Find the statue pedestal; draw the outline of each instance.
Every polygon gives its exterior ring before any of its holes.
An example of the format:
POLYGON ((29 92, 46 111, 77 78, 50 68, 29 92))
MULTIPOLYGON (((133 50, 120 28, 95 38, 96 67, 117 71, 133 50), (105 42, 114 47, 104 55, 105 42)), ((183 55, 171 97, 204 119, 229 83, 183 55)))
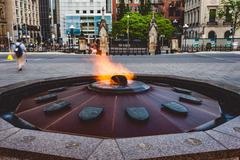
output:
POLYGON ((151 55, 155 55, 156 51, 156 44, 150 44, 149 47, 149 54, 151 55))
POLYGON ((99 48, 101 52, 101 55, 108 55, 109 51, 108 42, 108 37, 106 36, 102 36, 100 39, 100 48, 99 48))
POLYGON ((85 37, 84 39, 79 39, 79 48, 80 52, 82 52, 86 53, 87 45, 85 37))

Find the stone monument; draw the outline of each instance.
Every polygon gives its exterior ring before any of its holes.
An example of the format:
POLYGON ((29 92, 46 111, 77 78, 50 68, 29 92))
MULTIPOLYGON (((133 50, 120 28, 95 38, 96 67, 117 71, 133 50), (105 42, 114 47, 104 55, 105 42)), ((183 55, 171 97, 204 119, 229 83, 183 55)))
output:
POLYGON ((108 30, 107 23, 105 19, 104 12, 105 11, 103 7, 102 12, 102 17, 99 27, 99 38, 100 42, 99 49, 101 53, 101 55, 108 55, 109 53, 109 41, 108 30))
POLYGON ((81 28, 81 33, 79 39, 79 49, 80 53, 84 53, 85 55, 87 48, 87 40, 84 35, 82 31, 82 26, 81 28))
POLYGON ((157 47, 158 37, 158 28, 156 22, 154 12, 153 15, 150 25, 149 30, 149 40, 148 47, 150 56, 151 55, 155 55, 157 47))

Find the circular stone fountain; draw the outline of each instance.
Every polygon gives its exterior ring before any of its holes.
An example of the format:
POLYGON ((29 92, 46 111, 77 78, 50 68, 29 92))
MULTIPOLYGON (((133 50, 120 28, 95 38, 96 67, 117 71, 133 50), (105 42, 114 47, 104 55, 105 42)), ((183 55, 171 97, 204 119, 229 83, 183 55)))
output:
POLYGON ((197 92, 173 86, 153 80, 144 82, 142 81, 126 81, 125 77, 117 76, 107 83, 95 82, 74 83, 68 86, 63 86, 43 91, 25 98, 21 101, 15 111, 15 115, 21 119, 29 123, 36 128, 45 131, 56 132, 98 137, 111 137, 115 138, 157 135, 167 134, 188 132, 196 130, 200 130, 210 126, 216 120, 220 118, 222 114, 220 105, 217 100, 211 98, 197 92))

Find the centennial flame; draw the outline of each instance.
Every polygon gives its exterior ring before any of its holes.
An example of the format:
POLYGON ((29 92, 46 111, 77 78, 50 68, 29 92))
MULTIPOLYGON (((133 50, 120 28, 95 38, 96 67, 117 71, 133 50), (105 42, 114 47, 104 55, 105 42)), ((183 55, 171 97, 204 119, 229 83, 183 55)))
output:
POLYGON ((115 75, 122 75, 126 77, 128 81, 133 79, 135 75, 126 68, 121 65, 123 64, 115 63, 111 62, 111 61, 108 56, 102 55, 104 56, 96 56, 93 61, 94 63, 94 73, 96 76, 96 80, 103 83, 107 83, 111 82, 111 78, 115 75))

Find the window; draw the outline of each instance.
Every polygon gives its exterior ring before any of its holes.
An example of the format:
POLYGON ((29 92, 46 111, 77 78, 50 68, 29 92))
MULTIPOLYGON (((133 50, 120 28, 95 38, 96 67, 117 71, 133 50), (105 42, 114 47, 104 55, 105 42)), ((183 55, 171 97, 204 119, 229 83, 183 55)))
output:
POLYGON ((181 2, 180 1, 176 1, 176 5, 174 5, 178 8, 181 7, 181 2))
POLYGON ((224 35, 225 40, 226 39, 230 39, 231 34, 230 31, 226 31, 224 35))
POLYGON ((214 31, 210 31, 208 34, 208 39, 212 40, 212 41, 216 40, 217 36, 215 32, 214 31))
POLYGON ((210 9, 209 16, 209 22, 216 22, 216 9, 210 9))
POLYGON ((83 10, 83 14, 86 14, 88 12, 85 10, 83 10))
POLYGON ((110 2, 113 0, 106 0, 106 13, 111 13, 112 8, 110 7, 112 7, 112 3, 110 2))
POLYGON ((229 11, 229 7, 226 7, 226 13, 225 22, 232 22, 232 15, 229 11))
POLYGON ((101 10, 97 10, 97 13, 101 13, 101 10))
POLYGON ((93 14, 94 12, 94 10, 90 10, 90 13, 93 14))
POLYGON ((172 7, 169 7, 169 16, 174 16, 174 12, 176 10, 172 7))
POLYGON ((176 10, 175 16, 181 16, 181 11, 180 10, 176 10))
POLYGON ((81 12, 78 10, 76 10, 76 13, 79 14, 81 12))

